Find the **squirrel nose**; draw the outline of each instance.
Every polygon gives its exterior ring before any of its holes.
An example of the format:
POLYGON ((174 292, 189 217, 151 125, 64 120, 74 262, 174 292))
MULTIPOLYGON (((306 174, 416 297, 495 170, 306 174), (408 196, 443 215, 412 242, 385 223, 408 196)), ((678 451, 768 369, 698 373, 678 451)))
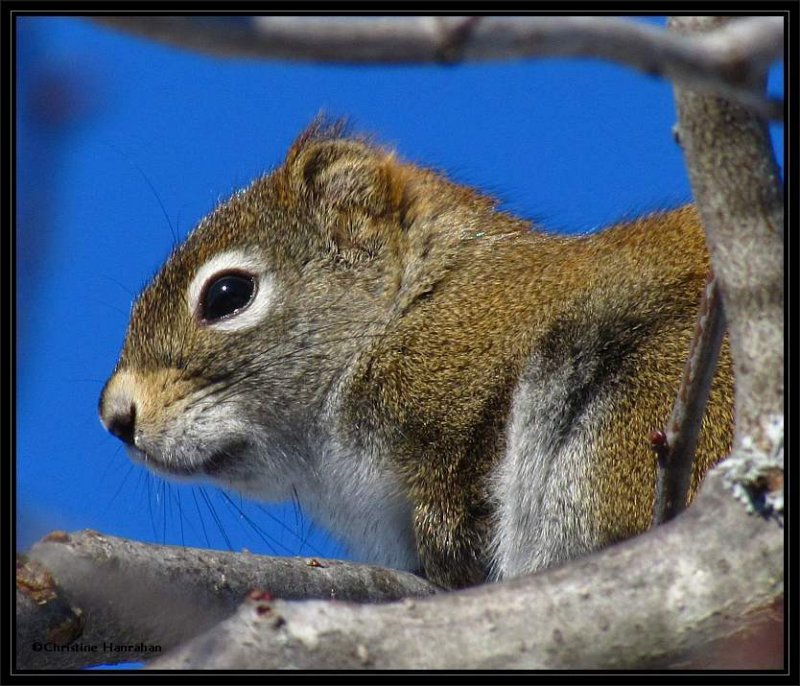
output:
POLYGON ((133 446, 135 435, 137 411, 135 402, 127 393, 111 390, 107 387, 101 394, 99 412, 101 421, 106 429, 112 434, 127 444, 133 446))
POLYGON ((105 420, 105 424, 108 431, 128 445, 133 445, 134 441, 136 414, 136 407, 134 403, 131 403, 128 408, 113 414, 105 420))

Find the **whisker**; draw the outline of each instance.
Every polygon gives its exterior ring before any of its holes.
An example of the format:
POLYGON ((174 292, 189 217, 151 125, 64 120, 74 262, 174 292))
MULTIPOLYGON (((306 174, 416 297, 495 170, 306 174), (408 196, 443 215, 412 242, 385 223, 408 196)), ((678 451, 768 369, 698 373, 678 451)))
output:
POLYGON ((159 540, 158 539, 152 505, 152 481, 148 481, 148 495, 147 499, 148 509, 152 529, 153 539, 155 541, 159 540))
POLYGON ((124 476, 119 485, 110 499, 107 503, 102 513, 103 514, 107 513, 111 506, 119 496, 123 489, 130 475, 134 470, 135 468, 133 464, 129 462, 128 464, 128 468, 124 476))
POLYGON ((227 546, 228 550, 233 551, 233 547, 229 538, 215 509, 212 504, 209 496, 203 487, 198 487, 201 495, 204 500, 209 511, 217 527, 227 546))
POLYGON ((198 518, 202 529, 205 542, 207 547, 211 547, 209 537, 205 526, 203 514, 200 509, 200 507, 197 499, 196 488, 192 488, 191 491, 192 495, 198 515, 198 518))
POLYGON ((129 165, 135 168, 152 192, 156 199, 166 222, 171 232, 173 240, 173 248, 178 246, 178 237, 161 198, 155 187, 138 163, 132 157, 117 146, 105 140, 104 144, 114 150, 124 158, 129 165))
POLYGON ((184 525, 182 507, 180 495, 180 491, 176 489, 175 491, 171 491, 171 493, 178 509, 178 518, 180 530, 180 535, 181 545, 185 548, 184 525))
POLYGON ((292 555, 292 550, 285 546, 259 526, 249 517, 245 513, 231 498, 228 494, 223 491, 221 493, 224 499, 249 526, 269 548, 272 553, 277 553, 278 548, 282 549, 286 555, 292 555))

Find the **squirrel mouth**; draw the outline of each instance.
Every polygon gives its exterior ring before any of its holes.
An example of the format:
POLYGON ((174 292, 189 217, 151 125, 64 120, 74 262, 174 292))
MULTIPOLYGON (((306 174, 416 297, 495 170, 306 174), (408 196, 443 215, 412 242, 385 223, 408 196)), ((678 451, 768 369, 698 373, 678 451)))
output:
POLYGON ((207 475, 213 477, 223 474, 227 474, 235 470, 235 465, 241 461, 242 457, 246 450, 248 444, 244 441, 237 441, 217 449, 198 466, 198 470, 207 475))
POLYGON ((245 441, 236 441, 216 449, 206 457, 202 458, 193 464, 166 462, 132 446, 128 447, 129 457, 135 462, 143 465, 152 471, 171 477, 194 477, 203 475, 213 477, 235 470, 235 464, 239 462, 248 445, 245 441))

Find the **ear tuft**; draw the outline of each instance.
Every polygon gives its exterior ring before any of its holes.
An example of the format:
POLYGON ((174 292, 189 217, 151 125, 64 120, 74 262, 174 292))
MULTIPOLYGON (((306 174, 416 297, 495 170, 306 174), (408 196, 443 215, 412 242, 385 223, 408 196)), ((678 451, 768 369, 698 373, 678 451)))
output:
POLYGON ((370 145, 364 141, 354 138, 330 138, 331 128, 307 130, 293 146, 286 162, 287 170, 304 191, 312 196, 314 202, 344 210, 358 209, 372 216, 381 216, 397 212, 402 202, 404 183, 402 170, 393 155, 370 145))
POLYGON ((330 119, 320 112, 292 144, 287 154, 285 163, 286 167, 294 167, 300 155, 315 143, 346 138, 349 127, 348 120, 344 118, 330 119))

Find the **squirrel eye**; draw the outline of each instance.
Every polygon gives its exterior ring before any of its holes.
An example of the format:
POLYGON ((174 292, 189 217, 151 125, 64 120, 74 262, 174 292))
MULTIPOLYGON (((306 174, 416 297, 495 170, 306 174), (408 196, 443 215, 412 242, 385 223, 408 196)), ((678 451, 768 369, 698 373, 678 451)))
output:
POLYGON ((216 275, 207 281, 202 295, 200 299, 200 318, 205 323, 212 323, 218 320, 238 314, 248 306, 252 300, 256 289, 255 279, 252 275, 241 272, 227 272, 216 275))

